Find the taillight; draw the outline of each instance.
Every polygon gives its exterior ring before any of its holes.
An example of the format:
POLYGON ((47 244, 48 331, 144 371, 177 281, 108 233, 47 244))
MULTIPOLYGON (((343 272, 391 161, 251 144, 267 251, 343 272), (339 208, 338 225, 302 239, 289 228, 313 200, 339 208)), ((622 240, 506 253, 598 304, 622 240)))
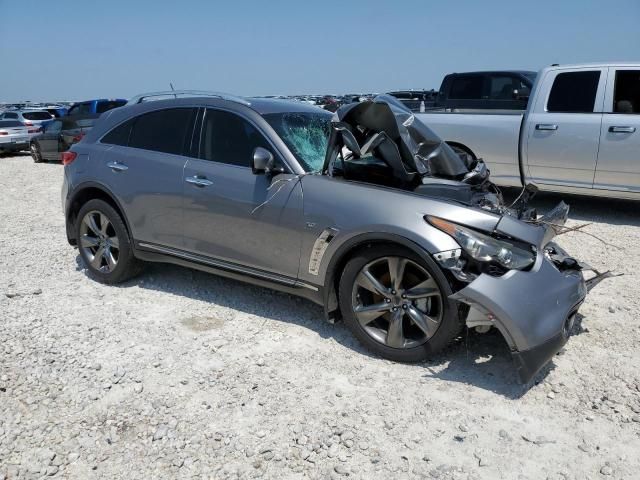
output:
POLYGON ((76 158, 77 157, 77 153, 72 151, 66 151, 61 153, 61 160, 63 165, 68 165, 73 162, 76 158))
POLYGON ((74 136, 72 140, 74 141, 72 142, 79 142, 85 135, 84 133, 80 133, 80 134, 74 136))
POLYGON ((30 129, 29 128, 28 133, 37 133, 41 130, 39 129, 30 129))
POLYGON ((0 136, 3 136, 8 135, 8 132, 4 131, 0 131, 0 136))
POLYGON ((33 123, 29 121, 25 121, 24 124, 26 126, 33 126, 33 123))

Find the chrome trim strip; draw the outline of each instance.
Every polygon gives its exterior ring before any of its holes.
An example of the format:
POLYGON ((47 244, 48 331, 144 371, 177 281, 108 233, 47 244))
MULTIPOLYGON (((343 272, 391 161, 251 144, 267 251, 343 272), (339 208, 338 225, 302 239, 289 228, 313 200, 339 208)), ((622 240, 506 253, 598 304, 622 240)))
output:
POLYGON ((143 242, 138 242, 138 247, 151 250, 185 259, 196 263, 200 263, 224 270, 240 273, 293 287, 301 287, 313 290, 318 292, 318 288, 312 285, 280 275, 261 271, 248 267, 238 265, 227 262, 198 255, 167 247, 160 246, 143 242))

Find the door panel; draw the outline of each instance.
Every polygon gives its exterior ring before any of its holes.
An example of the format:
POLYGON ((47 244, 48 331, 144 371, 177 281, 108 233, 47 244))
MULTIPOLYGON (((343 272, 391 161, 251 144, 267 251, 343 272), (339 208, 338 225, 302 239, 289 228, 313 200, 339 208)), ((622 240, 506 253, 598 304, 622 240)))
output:
POLYGON ((594 188, 610 190, 620 190, 640 193, 640 69, 620 68, 610 68, 606 98, 601 133, 600 147, 594 183, 594 188))
POLYGON ((595 69, 548 71, 539 92, 551 92, 545 97, 540 95, 527 118, 527 132, 526 157, 530 176, 535 183, 545 185, 560 185, 584 188, 592 188, 597 158, 602 116, 602 104, 606 79, 606 70, 595 69), (579 77, 562 77, 554 84, 558 76, 576 74, 593 75, 589 78, 579 77), (574 95, 571 89, 579 91, 580 95, 574 95), (586 102, 589 111, 582 107, 586 102), (578 81, 587 83, 581 86, 578 81), (574 109, 578 111, 561 111, 574 109), (591 96, 585 93, 590 90, 591 96))
POLYGON ((135 240, 148 242, 182 249, 182 176, 186 158, 182 156, 120 146, 110 146, 96 161, 96 174, 119 199, 125 211, 135 240))
POLYGON ((197 159, 189 159, 184 172, 184 248, 191 252, 295 278, 297 277, 300 252, 300 228, 302 220, 302 190, 299 181, 291 174, 281 174, 274 177, 266 175, 253 175, 251 168, 197 159), (194 177, 212 182, 205 186, 186 181, 194 177))
POLYGON ((58 149, 58 143, 63 121, 57 120, 47 125, 47 126, 43 134, 38 138, 38 142, 42 156, 45 160, 57 160, 59 156, 58 149))

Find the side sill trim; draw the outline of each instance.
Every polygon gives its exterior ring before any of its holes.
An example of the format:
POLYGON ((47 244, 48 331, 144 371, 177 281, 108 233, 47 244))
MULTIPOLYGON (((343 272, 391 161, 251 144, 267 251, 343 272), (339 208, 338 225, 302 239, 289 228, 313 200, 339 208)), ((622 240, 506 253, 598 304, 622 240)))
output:
POLYGON ((255 269, 231 263, 224 261, 182 251, 180 250, 148 243, 144 242, 137 242, 139 248, 145 249, 181 258, 196 263, 204 264, 212 267, 243 274, 248 276, 255 277, 296 288, 306 288, 314 291, 318 291, 318 287, 292 278, 255 269))

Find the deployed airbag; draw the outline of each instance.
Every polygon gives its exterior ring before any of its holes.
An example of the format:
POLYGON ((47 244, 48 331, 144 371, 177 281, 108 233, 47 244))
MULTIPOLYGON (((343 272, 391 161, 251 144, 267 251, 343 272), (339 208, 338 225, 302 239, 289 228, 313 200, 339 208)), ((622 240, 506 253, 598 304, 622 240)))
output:
POLYGON ((461 181, 470 171, 470 166, 430 129, 420 121, 401 103, 391 96, 381 95, 372 100, 345 105, 337 110, 332 120, 332 129, 324 165, 323 172, 327 172, 345 145, 357 159, 368 154, 380 158, 390 166, 396 179, 409 183, 416 175, 420 177, 426 176, 439 177, 461 181))

